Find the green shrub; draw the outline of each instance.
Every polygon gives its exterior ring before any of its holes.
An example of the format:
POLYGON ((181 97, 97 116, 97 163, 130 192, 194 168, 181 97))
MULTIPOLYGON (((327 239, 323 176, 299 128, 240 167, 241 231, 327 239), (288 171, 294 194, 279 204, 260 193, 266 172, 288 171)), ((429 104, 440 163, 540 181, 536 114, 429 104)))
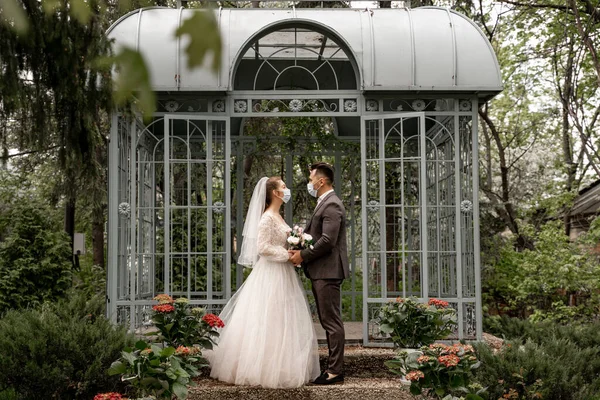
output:
POLYGON ((587 322, 597 319, 600 301, 600 264, 597 257, 589 250, 598 243, 596 239, 600 234, 600 220, 593 223, 590 232, 572 243, 565 234, 561 221, 552 221, 545 224, 536 232, 532 226, 524 225, 520 227, 525 235, 533 240, 534 249, 517 250, 514 240, 507 240, 495 237, 484 240, 486 250, 482 272, 482 291, 485 310, 493 314, 504 314, 524 318, 529 317, 536 321, 546 320, 561 323, 570 323, 574 321, 587 322))
POLYGON ((0 237, 4 237, 0 244, 0 314, 9 309, 17 309, 37 306, 45 301, 53 301, 63 296, 71 285, 71 250, 69 238, 61 229, 57 229, 56 223, 48 212, 47 207, 34 200, 29 201, 25 200, 14 205, 0 215, 0 237))
POLYGON ((488 347, 482 344, 475 346, 482 364, 476 372, 475 380, 488 388, 489 398, 495 400, 503 397, 516 399, 573 400, 585 400, 598 399, 600 392, 600 324, 572 326, 561 326, 547 322, 538 324, 506 318, 496 319, 497 324, 503 331, 504 336, 511 339, 502 351, 494 355, 488 347))
POLYGON ((12 310, 6 313, 0 321, 0 392, 11 388, 16 393, 19 399, 91 399, 96 393, 111 391, 122 387, 118 378, 108 376, 107 371, 113 361, 119 357, 122 349, 133 343, 133 338, 127 334, 124 327, 116 327, 103 316, 102 311, 104 299, 98 296, 87 302, 83 295, 73 295, 71 299, 54 304, 46 303, 40 309, 12 310))

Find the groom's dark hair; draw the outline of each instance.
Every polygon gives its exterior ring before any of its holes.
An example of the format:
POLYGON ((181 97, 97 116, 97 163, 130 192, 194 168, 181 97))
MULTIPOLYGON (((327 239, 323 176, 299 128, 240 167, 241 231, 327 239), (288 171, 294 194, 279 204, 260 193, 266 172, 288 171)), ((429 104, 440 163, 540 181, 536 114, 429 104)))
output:
POLYGON ((316 174, 317 174, 325 178, 329 181, 329 185, 334 183, 334 168, 330 164, 323 162, 317 162, 319 163, 315 163, 310 166, 310 170, 317 170, 316 174))

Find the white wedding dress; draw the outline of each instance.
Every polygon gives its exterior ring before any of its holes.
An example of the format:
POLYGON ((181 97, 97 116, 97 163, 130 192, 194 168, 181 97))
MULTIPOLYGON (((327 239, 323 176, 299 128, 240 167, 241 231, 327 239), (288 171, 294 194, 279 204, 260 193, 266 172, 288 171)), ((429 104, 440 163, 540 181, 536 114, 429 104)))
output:
POLYGON ((290 388, 302 386, 320 375, 318 346, 308 302, 300 280, 292 264, 288 262, 286 243, 290 227, 277 215, 265 211, 261 218, 258 229, 258 250, 259 258, 248 278, 224 308, 220 315, 226 326, 221 329, 217 347, 205 354, 211 365, 211 377, 238 385, 258 385, 269 388, 290 388))

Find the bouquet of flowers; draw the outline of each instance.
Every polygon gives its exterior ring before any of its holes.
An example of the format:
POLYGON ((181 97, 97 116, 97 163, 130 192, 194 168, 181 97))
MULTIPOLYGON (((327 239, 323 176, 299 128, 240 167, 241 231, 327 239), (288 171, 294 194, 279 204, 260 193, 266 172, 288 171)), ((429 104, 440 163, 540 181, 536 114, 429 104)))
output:
POLYGON ((303 229, 297 225, 295 225, 289 235, 287 241, 289 245, 289 250, 301 250, 309 248, 312 249, 313 247, 313 239, 310 234, 304 233, 303 229))
MULTIPOLYGON (((290 250, 301 250, 309 248, 313 250, 313 239, 311 235, 304 232, 302 228, 297 225, 295 225, 289 234, 287 241, 290 250)), ((296 266, 296 271, 301 277, 302 275, 300 266, 296 266)))

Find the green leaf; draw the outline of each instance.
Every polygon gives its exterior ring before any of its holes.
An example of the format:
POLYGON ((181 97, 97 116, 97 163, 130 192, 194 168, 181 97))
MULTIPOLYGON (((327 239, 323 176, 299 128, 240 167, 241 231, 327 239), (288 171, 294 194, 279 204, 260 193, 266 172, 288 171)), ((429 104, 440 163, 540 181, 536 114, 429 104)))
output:
POLYGON ((136 360, 136 356, 129 352, 122 351, 124 352, 121 353, 123 358, 131 365, 135 365, 134 364, 136 360))
POLYGON ((172 380, 176 380, 177 379, 177 375, 175 374, 173 370, 169 369, 165 371, 166 376, 172 380))
POLYGON ((125 364, 120 361, 116 361, 111 364, 111 365, 108 370, 108 375, 112 376, 113 375, 118 375, 123 374, 126 372, 127 368, 125 364))
POLYGON ((178 399, 184 399, 188 396, 188 391, 186 386, 179 383, 174 383, 173 386, 173 392, 178 399))
POLYGON ((91 10, 88 3, 84 0, 72 0, 69 2, 70 6, 70 14, 76 19, 83 25, 88 23, 92 14, 91 10))
POLYGON ((176 349, 172 347, 167 347, 163 349, 160 354, 161 356, 167 358, 171 356, 175 353, 176 349))
POLYGON ((185 49, 188 59, 188 68, 192 68, 202 66, 205 57, 208 53, 212 53, 212 67, 213 71, 217 71, 220 65, 221 57, 221 39, 218 24, 212 11, 197 11, 189 18, 184 21, 175 33, 176 37, 181 38, 186 35, 189 35, 189 42, 185 49))
POLYGON ((380 331, 384 333, 389 334, 393 332, 394 330, 393 326, 392 326, 388 324, 384 324, 380 325, 380 331))
POLYGON ((60 0, 42 0, 42 5, 43 9, 46 14, 53 14, 60 6, 60 0))
POLYGON ((0 18, 0 22, 8 21, 9 26, 13 27, 15 31, 22 34, 27 32, 29 28, 29 21, 24 9, 20 2, 16 0, 3 0, 1 8, 4 15, 0 18), (12 25, 9 23, 12 22, 12 25))
POLYGON ((165 328, 167 332, 170 332, 174 325, 174 323, 170 323, 170 324, 165 325, 165 328))
POLYGON ((411 384, 410 387, 410 393, 414 395, 421 395, 422 391, 421 390, 417 385, 411 384))
POLYGON ((128 47, 123 47, 116 56, 99 60, 100 65, 114 65, 118 73, 115 83, 114 99, 117 106, 122 106, 126 104, 130 101, 137 101, 137 105, 140 111, 144 114, 145 118, 150 118, 155 110, 156 104, 155 93, 151 87, 150 76, 146 63, 141 53, 128 47))
POLYGON ((135 348, 139 350, 143 350, 147 348, 148 346, 148 344, 144 341, 140 340, 135 343, 135 348))

